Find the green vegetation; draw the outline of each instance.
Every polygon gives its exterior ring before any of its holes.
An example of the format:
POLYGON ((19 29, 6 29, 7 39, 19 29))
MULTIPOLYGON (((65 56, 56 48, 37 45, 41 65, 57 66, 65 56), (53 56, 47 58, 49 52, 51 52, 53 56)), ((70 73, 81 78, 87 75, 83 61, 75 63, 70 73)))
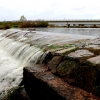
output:
POLYGON ((69 44, 57 45, 51 44, 53 45, 50 45, 43 49, 45 50, 43 50, 44 52, 52 49, 59 49, 59 48, 63 49, 73 47, 73 44, 69 44))
POLYGON ((37 21, 6 21, 0 22, 0 29, 4 29, 15 28, 27 28, 40 27, 47 27, 48 26, 48 22, 39 20, 37 21))

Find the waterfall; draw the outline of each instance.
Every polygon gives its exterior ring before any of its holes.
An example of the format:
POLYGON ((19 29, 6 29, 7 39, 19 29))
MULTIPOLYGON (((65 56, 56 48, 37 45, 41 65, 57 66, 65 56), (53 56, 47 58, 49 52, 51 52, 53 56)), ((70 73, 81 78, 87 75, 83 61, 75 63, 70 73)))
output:
MULTIPOLYGON (((22 40, 25 39, 23 32, 22 33, 21 32, 20 30, 16 30, 16 31, 9 29, 11 30, 1 30, 0 33, 0 100, 1 100, 7 91, 8 90, 14 87, 19 85, 21 83, 23 76, 23 67, 28 66, 32 66, 39 61, 39 57, 40 59, 44 53, 41 49, 36 47, 33 45, 31 45, 28 43, 20 41, 22 38, 22 40), (21 34, 20 34, 15 38, 14 34, 19 33, 21 33, 21 34)), ((28 32, 24 32, 26 34, 28 32)))

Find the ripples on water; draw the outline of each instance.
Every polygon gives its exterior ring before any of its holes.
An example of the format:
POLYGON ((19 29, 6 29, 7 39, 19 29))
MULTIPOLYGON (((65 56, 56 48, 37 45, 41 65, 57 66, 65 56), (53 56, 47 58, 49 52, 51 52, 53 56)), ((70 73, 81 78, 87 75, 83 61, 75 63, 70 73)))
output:
POLYGON ((36 28, 36 31, 49 32, 59 33, 72 34, 84 35, 95 36, 100 36, 100 28, 36 28))

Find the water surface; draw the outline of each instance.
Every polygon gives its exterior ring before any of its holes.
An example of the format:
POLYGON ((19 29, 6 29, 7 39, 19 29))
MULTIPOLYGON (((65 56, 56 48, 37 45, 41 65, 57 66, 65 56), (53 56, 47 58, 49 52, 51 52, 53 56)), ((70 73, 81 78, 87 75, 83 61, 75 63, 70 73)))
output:
POLYGON ((95 36, 100 36, 100 28, 36 28, 36 31, 48 32, 61 33, 68 34, 81 35, 95 36))

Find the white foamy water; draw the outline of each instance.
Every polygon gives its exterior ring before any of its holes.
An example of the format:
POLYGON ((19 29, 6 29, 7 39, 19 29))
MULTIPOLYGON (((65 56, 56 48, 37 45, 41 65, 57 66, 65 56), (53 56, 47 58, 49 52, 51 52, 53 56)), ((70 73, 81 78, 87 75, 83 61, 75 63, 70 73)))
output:
POLYGON ((33 46, 29 46, 31 45, 26 43, 20 42, 18 40, 16 41, 13 39, 11 39, 3 36, 6 36, 3 34, 7 34, 7 31, 1 31, 0 42, 0 100, 1 100, 4 95, 8 89, 12 88, 13 87, 17 86, 21 83, 23 76, 23 67, 28 66, 32 66, 36 63, 37 63, 39 59, 43 54, 43 53, 40 49, 33 46))
POLYGON ((3 97, 7 90, 13 87, 17 86, 21 83, 23 76, 23 67, 28 66, 32 66, 37 63, 40 59, 41 57, 41 61, 45 58, 46 54, 46 51, 45 53, 40 49, 42 49, 51 44, 67 43, 71 41, 79 40, 80 39, 85 39, 92 38, 94 37, 80 36, 82 35, 76 36, 70 34, 64 35, 66 34, 54 34, 43 32, 33 32, 18 30, 10 29, 8 30, 0 30, 0 100, 1 100, 2 96, 3 97))

